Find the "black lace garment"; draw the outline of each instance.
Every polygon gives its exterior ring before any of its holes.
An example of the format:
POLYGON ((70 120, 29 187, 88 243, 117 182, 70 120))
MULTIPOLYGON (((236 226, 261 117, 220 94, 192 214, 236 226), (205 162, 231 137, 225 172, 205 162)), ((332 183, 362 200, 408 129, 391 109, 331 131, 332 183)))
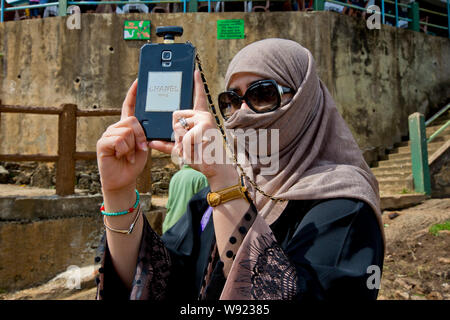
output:
MULTIPOLYGON (((359 200, 340 198, 336 199, 313 201, 290 201, 280 218, 270 226, 275 238, 263 236, 258 240, 264 242, 263 250, 256 249, 249 255, 254 261, 251 279, 246 279, 252 284, 248 299, 291 299, 303 301, 311 300, 376 299, 379 290, 367 288, 367 280, 372 274, 367 271, 368 266, 376 265, 382 270, 384 253, 381 232, 376 218, 369 205, 359 200)), ((137 266, 132 290, 128 291, 114 271, 106 242, 101 257, 96 258, 101 264, 97 295, 97 299, 139 299, 162 300, 166 299, 193 300, 198 299, 210 257, 211 248, 215 241, 212 217, 203 232, 200 231, 200 219, 207 208, 206 195, 209 190, 207 187, 192 198, 184 216, 159 239, 145 219, 137 266)), ((219 300, 225 281, 222 270, 223 264, 216 255, 213 269, 204 298, 208 300, 219 300)), ((249 210, 255 210, 252 205, 249 210)))

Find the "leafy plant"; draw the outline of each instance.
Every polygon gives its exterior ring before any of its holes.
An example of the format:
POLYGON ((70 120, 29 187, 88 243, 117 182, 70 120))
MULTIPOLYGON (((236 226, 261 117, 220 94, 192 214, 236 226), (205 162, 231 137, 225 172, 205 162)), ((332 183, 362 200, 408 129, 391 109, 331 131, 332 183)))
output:
POLYGON ((434 225, 429 228, 429 231, 432 235, 437 236, 439 235, 439 231, 444 230, 450 230, 450 220, 448 220, 443 223, 434 225))
POLYGON ((402 194, 407 194, 412 192, 406 188, 403 188, 401 192, 399 193, 402 194))

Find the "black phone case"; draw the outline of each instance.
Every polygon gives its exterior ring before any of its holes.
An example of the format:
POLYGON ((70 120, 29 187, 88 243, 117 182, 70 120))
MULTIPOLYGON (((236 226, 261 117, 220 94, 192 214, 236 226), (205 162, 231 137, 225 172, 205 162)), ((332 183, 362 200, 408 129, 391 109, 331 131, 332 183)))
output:
POLYGON ((193 87, 194 83, 193 79, 195 58, 195 47, 189 43, 174 43, 172 44, 145 44, 140 51, 140 56, 137 95, 136 100, 135 115, 141 124, 148 140, 161 140, 170 141, 172 136, 172 112, 158 111, 145 111, 145 107, 147 98, 148 76, 149 72, 182 71, 181 89, 180 104, 179 109, 192 109, 193 99, 193 87), (162 51, 172 51, 172 65, 169 67, 162 67, 162 51))

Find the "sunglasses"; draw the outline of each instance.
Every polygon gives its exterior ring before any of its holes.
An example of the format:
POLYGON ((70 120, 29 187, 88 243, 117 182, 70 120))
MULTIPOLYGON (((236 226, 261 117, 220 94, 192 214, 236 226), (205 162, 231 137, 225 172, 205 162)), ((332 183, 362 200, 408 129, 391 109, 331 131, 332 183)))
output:
POLYGON ((255 113, 264 113, 272 111, 276 109, 280 106, 282 94, 293 93, 292 89, 277 84, 275 80, 260 80, 250 85, 243 96, 239 96, 235 91, 226 91, 219 94, 218 99, 218 105, 223 118, 226 120, 236 111, 241 107, 243 100, 255 113))

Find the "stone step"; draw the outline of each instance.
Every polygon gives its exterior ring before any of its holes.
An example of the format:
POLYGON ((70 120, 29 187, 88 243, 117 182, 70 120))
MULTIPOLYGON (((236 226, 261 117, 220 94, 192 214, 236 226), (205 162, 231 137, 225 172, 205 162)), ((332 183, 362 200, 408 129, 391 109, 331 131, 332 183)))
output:
MULTIPOLYGON (((429 144, 428 145, 428 153, 430 154, 440 148, 443 144, 443 142, 441 141, 436 141, 438 142, 433 141, 429 144)), ((394 149, 389 153, 391 154, 410 153, 410 148, 409 144, 407 146, 399 147, 394 149)))
POLYGON ((382 181, 378 180, 379 184, 379 189, 383 191, 384 193, 384 190, 392 189, 399 190, 400 193, 403 189, 409 189, 410 185, 408 181, 409 180, 403 179, 399 180, 395 179, 383 179, 382 181))
MULTIPOLYGON (((394 153, 389 153, 388 156, 388 160, 393 160, 393 159, 397 160, 404 159, 410 159, 411 155, 410 151, 408 146, 408 152, 394 153)), ((432 155, 432 154, 440 148, 443 144, 443 142, 438 142, 429 147, 428 145, 428 156, 432 155)))
POLYGON ((411 172, 412 165, 405 165, 401 167, 397 166, 391 166, 377 167, 371 168, 372 171, 375 175, 380 174, 388 173, 393 174, 407 172, 411 172))
POLYGON ((402 159, 398 160, 387 160, 379 161, 378 163, 378 167, 390 167, 395 166, 401 168, 402 168, 407 165, 411 166, 411 159, 402 159))
POLYGON ((404 179, 408 178, 411 174, 411 171, 409 170, 405 170, 397 172, 394 173, 390 172, 374 173, 378 181, 380 181, 380 179, 389 179, 387 178, 394 179, 404 179))
MULTIPOLYGON (((437 137, 434 139, 433 139, 432 143, 440 141, 448 141, 450 139, 450 135, 447 133, 443 135, 442 134, 437 137)), ((409 139, 408 141, 404 141, 397 143, 396 142, 396 147, 408 147, 410 143, 409 139)))
POLYGON ((383 189, 380 189, 380 195, 384 195, 388 194, 393 195, 410 194, 415 192, 409 188, 405 187, 400 187, 402 188, 396 187, 383 187, 383 189))
POLYGON ((378 183, 379 182, 387 182, 385 183, 393 182, 391 183, 400 182, 406 182, 406 178, 404 177, 395 176, 391 176, 381 177, 377 176, 378 183))
MULTIPOLYGON (((426 127, 426 133, 427 137, 428 137, 442 127, 442 125, 432 125, 434 126, 426 127)), ((449 135, 450 133, 450 127, 448 127, 440 134, 449 135)))
POLYGON ((426 195, 417 193, 403 194, 390 194, 386 193, 381 195, 381 210, 384 210, 388 209, 393 210, 400 209, 416 205, 421 203, 428 198, 426 195))
MULTIPOLYGON (((437 137, 432 140, 432 142, 445 142, 449 140, 450 140, 450 134, 447 134, 449 133, 443 134, 441 132, 441 134, 437 136, 437 137)), ((429 138, 429 136, 426 137, 429 138)))
POLYGON ((388 154, 388 160, 406 160, 411 159, 411 153, 409 152, 407 153, 392 153, 388 154))

